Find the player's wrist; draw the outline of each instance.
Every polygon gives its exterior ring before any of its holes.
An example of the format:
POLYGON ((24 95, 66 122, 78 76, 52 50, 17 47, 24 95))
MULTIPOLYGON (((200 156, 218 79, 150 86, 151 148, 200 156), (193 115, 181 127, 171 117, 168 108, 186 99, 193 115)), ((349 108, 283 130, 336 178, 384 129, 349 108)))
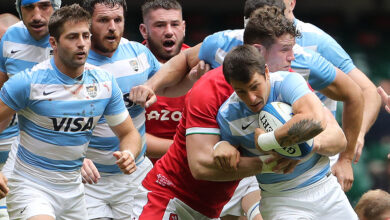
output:
POLYGON ((228 141, 221 141, 217 142, 213 147, 214 152, 222 143, 226 142, 228 141))
POLYGON ((281 148, 281 147, 277 141, 275 136, 275 132, 273 131, 269 132, 263 134, 260 134, 257 139, 257 143, 260 149, 264 151, 268 151, 274 149, 281 148))
POLYGON ((248 220, 254 220, 256 216, 260 214, 259 205, 260 207, 260 202, 256 202, 258 203, 253 204, 248 210, 246 214, 248 220))
POLYGON ((124 150, 121 152, 129 154, 129 155, 135 162, 135 158, 133 153, 129 150, 124 150))

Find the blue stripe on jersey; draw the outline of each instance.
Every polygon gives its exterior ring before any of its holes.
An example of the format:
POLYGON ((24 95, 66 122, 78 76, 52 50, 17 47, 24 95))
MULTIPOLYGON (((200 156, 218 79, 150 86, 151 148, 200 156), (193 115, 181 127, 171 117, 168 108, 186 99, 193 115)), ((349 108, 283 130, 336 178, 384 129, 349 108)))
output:
POLYGON ((7 127, 4 131, 0 133, 0 139, 2 140, 11 138, 17 136, 19 133, 19 129, 17 123, 13 123, 11 126, 7 127))
POLYGON ((75 171, 80 169, 82 165, 83 161, 83 157, 77 160, 54 160, 34 154, 19 144, 18 148, 17 157, 21 159, 24 162, 34 166, 35 167, 42 169, 54 171, 75 171))
POLYGON ((0 206, 0 209, 7 209, 7 206, 0 206))
POLYGON ((0 151, 0 164, 1 164, 5 163, 8 157, 9 151, 0 151))
MULTIPOLYGON (((111 58, 98 54, 91 50, 89 54, 87 62, 94 65, 111 72, 114 76, 123 94, 123 99, 135 126, 137 127, 141 137, 145 137, 145 123, 144 119, 136 124, 134 119, 144 114, 144 108, 139 105, 136 105, 128 98, 130 90, 135 86, 143 84, 159 70, 160 64, 148 48, 137 42, 131 42, 124 38, 122 38, 118 47, 111 58)), ((89 147, 100 150, 109 151, 113 152, 119 149, 119 141, 116 137, 112 137, 110 133, 103 137, 92 136, 89 147)), ((100 172, 113 173, 117 173, 119 170, 115 164, 105 165, 100 164, 98 168, 100 172)), ((145 144, 136 160, 140 159, 146 153, 146 144, 145 144)), ((106 120, 102 118, 97 126, 97 127, 101 126, 106 120)))
POLYGON ((18 115, 19 118, 20 130, 26 132, 27 134, 40 141, 60 146, 77 146, 82 145, 88 142, 90 138, 92 131, 70 132, 53 131, 39 126, 34 123, 21 115, 18 115))
POLYGON ((284 174, 268 173, 255 175, 259 183, 264 184, 269 184, 290 180, 299 177, 301 174, 307 171, 313 167, 319 160, 321 156, 317 154, 314 154, 310 159, 303 163, 297 165, 292 173, 288 174, 284 174))
POLYGON ((116 136, 110 137, 103 137, 93 136, 90 141, 88 147, 93 148, 98 150, 107 151, 112 151, 112 152, 120 150, 119 149, 119 140, 116 136))
POLYGON ((328 165, 324 167, 321 171, 311 178, 305 182, 290 190, 306 187, 304 186, 308 186, 318 181, 328 174, 330 171, 330 166, 328 163, 328 165))
POLYGON ((329 61, 335 66, 342 70, 343 72, 348 73, 355 67, 351 58, 346 52, 336 41, 336 40, 319 28, 311 24, 303 22, 297 19, 294 19, 294 23, 301 34, 302 37, 296 38, 296 43, 301 46, 318 52, 322 56, 329 61))
POLYGON ((13 63, 13 66, 10 66, 6 69, 2 70, 0 69, 2 72, 9 73, 13 75, 16 74, 21 71, 32 67, 38 63, 34 62, 33 62, 21 60, 10 58, 9 59, 8 57, 7 62, 13 63))

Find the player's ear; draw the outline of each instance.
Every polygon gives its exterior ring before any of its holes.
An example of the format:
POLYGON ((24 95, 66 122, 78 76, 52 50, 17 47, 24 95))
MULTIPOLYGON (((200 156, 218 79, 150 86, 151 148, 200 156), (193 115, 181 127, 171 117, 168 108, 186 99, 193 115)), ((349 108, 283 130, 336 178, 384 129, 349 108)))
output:
POLYGON ((49 42, 53 50, 56 50, 57 48, 57 39, 56 41, 55 37, 51 36, 49 38, 49 42))
POLYGON ((293 11, 295 7, 296 3, 296 0, 291 0, 290 5, 291 11, 293 11))
POLYGON ((257 48, 260 53, 264 58, 266 54, 266 49, 263 45, 259 44, 253 44, 254 47, 257 48))
POLYGON ((268 80, 269 78, 269 69, 267 64, 265 64, 265 79, 268 80))
POLYGON ((139 30, 145 41, 147 38, 148 33, 147 35, 147 29, 145 24, 143 23, 141 23, 139 27, 139 30))

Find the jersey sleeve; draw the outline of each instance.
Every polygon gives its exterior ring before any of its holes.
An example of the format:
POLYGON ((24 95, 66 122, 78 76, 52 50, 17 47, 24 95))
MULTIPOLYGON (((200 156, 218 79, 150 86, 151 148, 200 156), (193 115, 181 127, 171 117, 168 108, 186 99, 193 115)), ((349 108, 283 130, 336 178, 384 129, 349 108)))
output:
POLYGON ((217 122, 220 128, 220 134, 221 140, 228 141, 231 145, 235 146, 239 146, 239 142, 233 138, 234 136, 231 131, 230 129, 228 117, 229 115, 229 109, 227 108, 225 108, 226 102, 225 103, 223 106, 222 105, 217 115, 217 122))
POLYGON ((349 73, 351 70, 355 68, 355 66, 351 58, 343 48, 338 44, 336 40, 326 33, 323 33, 318 40, 321 42, 318 45, 317 51, 326 59, 332 63, 332 64, 340 69, 345 73, 349 73))
POLYGON ((280 89, 280 91, 281 95, 285 102, 292 104, 305 95, 312 92, 311 91, 306 82, 302 76, 296 73, 289 73, 284 79, 281 84, 280 89))
POLYGON ((0 98, 5 104, 11 108, 16 111, 18 111, 25 108, 29 104, 29 100, 31 84, 31 78, 27 71, 22 71, 24 72, 19 73, 7 80, 1 89, 0 98))
POLYGON ((217 103, 213 101, 213 97, 208 97, 206 103, 202 97, 204 93, 199 94, 199 90, 195 91, 191 91, 187 96, 186 100, 187 118, 185 128, 186 126, 186 135, 193 134, 211 134, 218 135, 220 134, 220 130, 216 120, 216 116, 218 112, 219 107, 217 103))
POLYGON ((301 73, 300 71, 305 71, 305 69, 309 71, 308 74, 308 81, 311 87, 315 90, 320 90, 326 87, 331 84, 334 80, 336 76, 336 68, 328 61, 318 53, 308 49, 305 49, 296 45, 294 49, 295 60, 292 63, 292 67, 296 72, 301 73))
POLYGON ((216 119, 219 107, 224 103, 233 92, 233 90, 229 84, 225 81, 222 72, 222 67, 219 67, 210 71, 201 78, 192 88, 187 95, 186 100, 184 113, 186 118, 185 129, 186 127, 186 135, 197 133, 206 134, 213 134, 218 135, 221 133, 216 119))
POLYGON ((224 58, 229 51, 235 47, 243 44, 243 30, 227 30, 225 31, 217 32, 205 38, 201 46, 198 56, 200 60, 203 60, 211 65, 211 68, 216 68, 222 65, 224 58))
POLYGON ((105 116, 109 115, 110 116, 120 114, 127 110, 124 103, 122 93, 116 81, 113 76, 111 76, 112 88, 112 94, 109 102, 105 110, 104 114, 105 116))

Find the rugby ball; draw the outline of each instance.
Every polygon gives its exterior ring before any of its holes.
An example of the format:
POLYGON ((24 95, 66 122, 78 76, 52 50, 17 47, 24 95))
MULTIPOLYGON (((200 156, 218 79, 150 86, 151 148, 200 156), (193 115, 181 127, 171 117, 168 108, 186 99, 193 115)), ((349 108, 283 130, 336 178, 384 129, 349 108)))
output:
MULTIPOLYGON (((260 128, 261 128, 267 132, 273 131, 280 127, 293 117, 293 115, 291 106, 285 103, 279 102, 271 102, 273 103, 266 104, 263 108, 259 114, 259 124, 260 128)), ((302 143, 296 144, 292 146, 282 147, 273 149, 284 157, 292 159, 300 159, 306 156, 311 152, 313 145, 313 138, 302 143)))

